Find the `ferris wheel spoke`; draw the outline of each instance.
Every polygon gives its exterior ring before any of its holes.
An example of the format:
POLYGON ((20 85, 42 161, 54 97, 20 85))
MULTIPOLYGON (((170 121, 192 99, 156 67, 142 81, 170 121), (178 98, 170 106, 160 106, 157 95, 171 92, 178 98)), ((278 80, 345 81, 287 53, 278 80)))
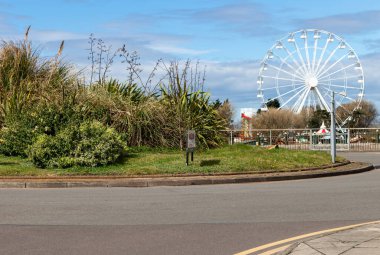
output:
POLYGON ((343 60, 344 58, 348 56, 348 53, 344 55, 336 61, 322 72, 319 74, 317 74, 317 78, 319 76, 321 76, 327 72, 337 64, 343 60))
POLYGON ((284 96, 294 92, 301 89, 301 91, 306 87, 298 87, 296 88, 291 90, 283 94, 282 94, 270 99, 271 100, 266 101, 268 102, 272 101, 276 99, 281 98, 284 96))
MULTIPOLYGON (((329 92, 333 92, 337 94, 337 95, 341 97, 349 100, 353 102, 356 102, 357 100, 350 97, 346 95, 344 96, 338 93, 337 93, 334 91, 330 89, 325 87, 320 87, 322 88, 329 91, 329 92)), ((331 95, 330 96, 331 98, 331 95)))
POLYGON ((301 76, 305 74, 299 72, 301 71, 297 69, 290 64, 284 59, 280 56, 276 55, 278 54, 272 54, 275 56, 280 59, 281 62, 286 65, 290 68, 296 73, 301 76))
MULTIPOLYGON (((284 107, 296 97, 301 93, 307 89, 306 87, 302 87, 302 89, 300 90, 292 96, 284 103, 280 106, 280 110, 281 109, 284 107)), ((284 96, 289 93, 286 93, 284 94, 279 97, 284 96)))
POLYGON ((294 79, 286 78, 271 76, 261 75, 261 77, 266 78, 281 80, 292 81, 304 82, 303 78, 302 80, 300 79, 294 79))
POLYGON ((339 46, 337 46, 329 55, 326 60, 325 60, 323 65, 317 70, 316 71, 316 76, 318 77, 322 71, 326 67, 327 63, 328 63, 335 53, 339 48, 339 46))
POLYGON ((310 87, 308 87, 302 95, 301 97, 300 95, 300 103, 296 111, 296 113, 300 113, 302 109, 303 108, 310 91, 310 87))
POLYGON ((317 94, 315 91, 314 89, 312 94, 314 99, 314 109, 317 109, 318 107, 319 105, 320 107, 321 103, 317 94))
POLYGON ((322 79, 330 76, 334 74, 338 73, 354 66, 355 66, 355 62, 354 64, 349 65, 342 68, 338 70, 328 74, 322 77, 318 77, 320 78, 317 80, 322 80, 322 79))
POLYGON ((291 108, 292 111, 294 112, 297 107, 302 99, 306 91, 307 91, 309 90, 305 87, 304 91, 303 89, 302 91, 299 96, 298 94, 297 97, 297 98, 295 102, 291 108))
POLYGON ((283 48, 292 59, 294 63, 298 66, 299 70, 303 70, 303 74, 304 76, 307 72, 307 71, 303 65, 298 62, 296 58, 295 58, 293 53, 291 52, 290 51, 287 47, 283 46, 283 48))
POLYGON ((311 91, 309 96, 310 100, 309 107, 313 109, 315 109, 315 104, 314 100, 315 100, 313 91, 311 91))
POLYGON ((269 66, 277 70, 277 71, 285 73, 291 76, 297 77, 298 78, 302 80, 303 78, 297 75, 291 73, 283 69, 279 68, 278 67, 271 64, 266 64, 269 66))
POLYGON ((280 88, 291 87, 305 85, 304 83, 295 83, 297 84, 292 84, 284 85, 273 87, 261 89, 262 91, 267 90, 276 89, 280 88))
POLYGON ((310 64, 310 60, 309 51, 308 43, 307 39, 308 41, 307 37, 303 40, 305 40, 305 43, 304 48, 305 46, 306 59, 309 72, 310 72, 311 68, 310 64))
MULTIPOLYGON (((339 115, 335 113, 336 122, 343 123, 342 119, 339 115)), ((342 125, 337 124, 339 125, 339 127, 340 129, 342 125)))
POLYGON ((316 53, 317 51, 319 38, 316 38, 314 42, 313 58, 311 59, 313 59, 312 62, 312 66, 311 70, 314 72, 315 65, 316 63, 315 64, 316 60, 316 53))
POLYGON ((313 90, 315 90, 316 94, 325 110, 330 111, 330 108, 328 104, 325 100, 323 96, 321 94, 318 88, 317 87, 313 90))
POLYGON ((313 71, 315 74, 319 68, 321 62, 323 58, 329 43, 329 40, 326 40, 325 44, 320 56, 319 57, 316 68, 313 71))
MULTIPOLYGON (((336 104, 349 114, 351 114, 351 112, 345 108, 341 102, 337 101, 335 101, 336 104)), ((331 100, 331 93, 326 92, 328 93, 326 94, 331 100)), ((328 91, 331 92, 331 90, 328 91)))
POLYGON ((358 78, 358 75, 354 75, 356 76, 344 76, 337 78, 330 79, 326 78, 327 79, 318 79, 319 83, 321 81, 325 81, 329 82, 327 81, 342 80, 354 78, 358 78))
POLYGON ((307 67, 303 57, 298 46, 297 41, 294 41, 294 43, 298 56, 300 59, 302 63, 302 66, 304 66, 306 70, 306 74, 307 73, 310 71, 306 69, 308 68, 307 67))
MULTIPOLYGON (((350 110, 349 112, 340 102, 336 100, 335 102, 338 106, 339 107, 345 111, 349 114, 350 114, 350 110)), ((328 92, 330 91, 326 91, 325 95, 327 95, 330 99, 331 101, 331 93, 328 92)), ((341 124, 342 122, 342 120, 337 114, 335 115, 337 119, 341 124)))
POLYGON ((362 90, 362 88, 358 87, 347 86, 334 84, 322 83, 320 81, 319 85, 320 84, 327 86, 337 87, 349 89, 355 89, 362 90))

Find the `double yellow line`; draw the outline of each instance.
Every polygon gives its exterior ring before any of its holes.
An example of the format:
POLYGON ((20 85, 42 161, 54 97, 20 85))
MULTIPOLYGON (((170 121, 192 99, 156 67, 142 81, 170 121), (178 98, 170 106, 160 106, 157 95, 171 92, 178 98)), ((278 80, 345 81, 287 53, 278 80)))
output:
POLYGON ((289 247, 292 243, 290 242, 292 242, 318 235, 330 233, 349 229, 353 228, 370 224, 373 224, 380 223, 380 221, 371 221, 373 222, 368 222, 359 224, 351 225, 337 228, 329 229, 301 235, 285 239, 270 243, 250 249, 234 254, 235 255, 247 255, 260 252, 261 251, 274 247, 281 245, 286 244, 286 245, 269 250, 263 253, 259 253, 262 255, 271 255, 277 252, 282 251, 289 247), (286 243, 291 243, 289 244, 286 243))

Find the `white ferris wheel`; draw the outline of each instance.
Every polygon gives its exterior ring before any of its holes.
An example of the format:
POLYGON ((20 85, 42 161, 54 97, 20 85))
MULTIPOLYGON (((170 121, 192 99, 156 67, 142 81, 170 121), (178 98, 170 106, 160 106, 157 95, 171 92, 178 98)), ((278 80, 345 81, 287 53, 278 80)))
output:
POLYGON ((258 87, 258 93, 257 97, 260 98, 265 108, 268 103, 276 99, 280 102, 280 108, 289 108, 296 113, 300 113, 303 109, 314 110, 320 109, 330 112, 330 104, 332 92, 336 92, 336 101, 337 107, 342 109, 345 113, 343 118, 336 117, 338 122, 342 127, 351 117, 353 111, 359 107, 364 94, 364 78, 362 66, 356 53, 352 47, 342 38, 330 32, 314 29, 306 29, 294 32, 279 40, 270 48, 262 61, 257 81, 258 87), (355 107, 346 107, 349 104, 355 107))

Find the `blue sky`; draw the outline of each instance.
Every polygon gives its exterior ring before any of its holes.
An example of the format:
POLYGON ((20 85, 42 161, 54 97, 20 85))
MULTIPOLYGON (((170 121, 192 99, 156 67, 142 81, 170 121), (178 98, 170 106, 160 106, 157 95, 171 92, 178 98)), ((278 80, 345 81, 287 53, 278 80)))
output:
MULTIPOLYGON (((141 57, 142 67, 149 72, 157 59, 162 58, 167 61, 175 59, 183 60, 188 59, 199 60, 202 65, 206 66, 206 86, 214 98, 224 99, 229 98, 238 112, 240 107, 260 107, 256 94, 257 86, 256 82, 260 61, 275 41, 285 36, 290 32, 305 28, 316 28, 328 30, 344 38, 356 51, 362 61, 366 80, 366 99, 373 101, 380 110, 380 103, 376 102, 380 95, 379 87, 380 81, 380 1, 373 0, 319 1, 274 0, 270 1, 194 0, 189 1, 157 0, 130 1, 114 0, 101 1, 91 0, 52 0, 48 1, 30 0, 0 1, 0 39, 15 40, 22 37, 25 29, 28 25, 32 26, 30 37, 36 44, 41 44, 42 51, 47 55, 55 53, 61 40, 65 40, 64 58, 76 64, 79 69, 88 67, 89 63, 87 59, 88 37, 91 32, 116 48, 126 43, 128 49, 138 51, 141 57)), ((125 67, 116 63, 113 68, 113 75, 122 80, 126 76, 125 67)))

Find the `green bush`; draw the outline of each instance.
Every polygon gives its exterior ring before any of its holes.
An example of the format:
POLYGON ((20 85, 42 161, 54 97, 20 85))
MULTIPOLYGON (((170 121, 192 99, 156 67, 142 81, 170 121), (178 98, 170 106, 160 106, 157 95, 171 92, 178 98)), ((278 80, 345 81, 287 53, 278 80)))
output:
POLYGON ((38 136, 34 144, 29 148, 28 153, 34 165, 41 168, 44 168, 48 166, 52 163, 52 160, 57 158, 63 153, 60 149, 58 139, 56 139, 56 137, 45 135, 47 134, 43 134, 39 136, 38 136))
POLYGON ((15 122, 5 127, 3 127, 0 132, 0 153, 9 156, 20 156, 25 157, 27 156, 26 151, 27 147, 32 143, 35 136, 33 130, 29 128, 21 122, 15 122))
POLYGON ((114 129, 106 127, 96 120, 91 122, 85 122, 79 125, 72 125, 59 132, 57 136, 40 135, 34 144, 29 148, 29 156, 35 165, 42 168, 49 167, 57 167, 64 168, 74 166, 97 166, 110 164, 116 162, 124 154, 126 147, 119 134, 114 129))

